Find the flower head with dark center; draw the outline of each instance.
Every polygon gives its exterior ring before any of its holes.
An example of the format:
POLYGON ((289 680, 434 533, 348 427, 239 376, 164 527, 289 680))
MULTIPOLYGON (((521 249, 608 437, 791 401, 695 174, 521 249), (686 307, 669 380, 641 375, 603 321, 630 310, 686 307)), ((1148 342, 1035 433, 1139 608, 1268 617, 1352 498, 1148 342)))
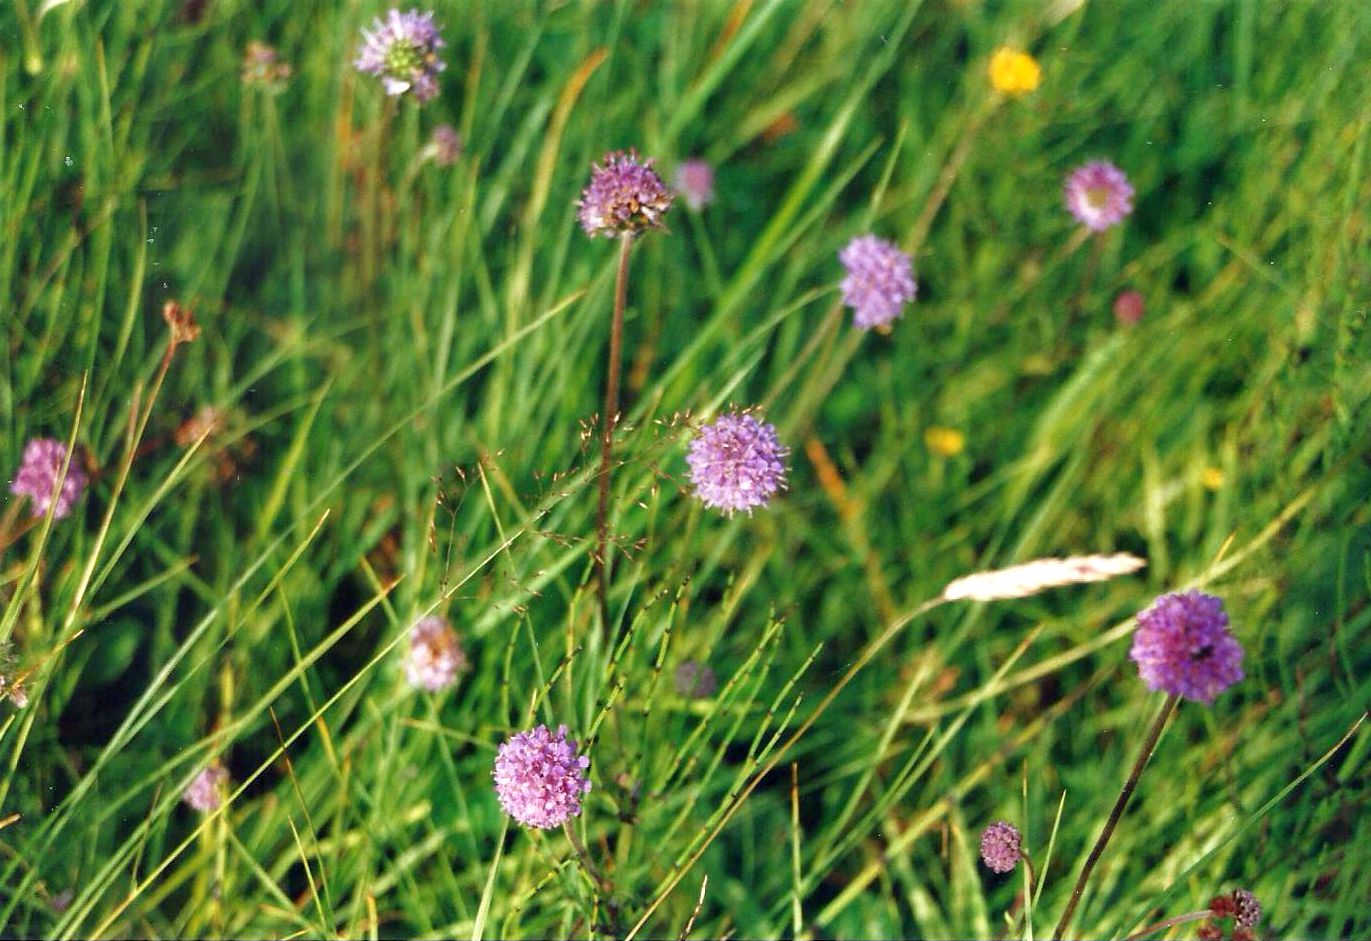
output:
POLYGON ((1077 168, 1068 177, 1064 186, 1064 197, 1068 210, 1086 228, 1095 232, 1102 232, 1118 224, 1132 212, 1134 191, 1123 171, 1107 161, 1094 161, 1077 168))
POLYGON ((612 152, 603 157, 603 163, 593 166, 590 183, 584 189, 578 204, 578 219, 585 232, 592 237, 603 235, 609 237, 632 234, 651 228, 664 228, 662 219, 670 207, 674 197, 652 166, 653 159, 640 160, 635 150, 612 152))
POLYGON ((987 827, 981 835, 980 848, 982 859, 989 868, 998 873, 1007 873, 1013 870, 1022 857, 1022 840, 1020 832, 1017 828, 1005 821, 998 821, 987 827))
POLYGON ((789 451, 780 444, 774 425, 762 422, 746 412, 736 412, 721 416, 711 424, 703 426, 691 444, 687 456, 691 480, 697 497, 708 507, 720 509, 729 515, 740 510, 749 512, 768 503, 771 497, 784 486, 786 470, 785 461, 789 451))
POLYGON ((421 619, 411 628, 410 642, 405 661, 406 679, 412 687, 430 692, 437 692, 453 685, 467 666, 467 659, 456 633, 447 621, 439 616, 431 615, 421 619))
POLYGON ((493 773, 496 792, 502 809, 522 825, 540 829, 554 828, 581 813, 581 797, 592 788, 586 770, 589 766, 589 758, 577 754, 578 743, 568 738, 566 725, 560 726, 554 735, 544 724, 514 735, 499 747, 493 773))
POLYGON ((228 770, 216 762, 203 769, 188 786, 182 796, 182 800, 192 808, 203 813, 208 813, 217 809, 222 802, 224 789, 228 779, 228 770))
POLYGON ((87 476, 77 463, 74 455, 67 467, 67 473, 55 495, 54 491, 64 463, 67 459, 67 446, 57 439, 37 438, 29 441, 24 450, 21 465, 10 483, 10 492, 16 496, 30 498, 32 517, 41 519, 52 506, 54 518, 59 519, 67 517, 89 481, 87 476))
POLYGON ((677 168, 674 183, 674 190, 681 195, 690 208, 698 211, 714 200, 714 172, 712 166, 705 160, 698 158, 684 160, 677 168))
POLYGON ((844 303, 854 310, 854 325, 861 329, 886 326, 902 314, 904 306, 915 299, 917 291, 911 258, 892 243, 869 233, 852 239, 839 253, 839 259, 847 273, 840 286, 844 303))
POLYGON ((1222 691, 1243 677, 1243 649, 1228 629, 1229 620, 1222 601, 1216 597, 1192 590, 1160 596, 1148 609, 1137 616, 1138 628, 1134 635, 1130 656, 1137 664, 1140 676, 1149 688, 1208 704, 1222 691))
POLYGON ((363 42, 354 64, 359 71, 379 77, 388 96, 400 96, 409 90, 420 103, 428 102, 439 93, 438 76, 446 66, 437 53, 445 44, 434 22, 434 14, 413 9, 403 13, 393 7, 385 17, 376 17, 370 30, 363 29, 363 42))

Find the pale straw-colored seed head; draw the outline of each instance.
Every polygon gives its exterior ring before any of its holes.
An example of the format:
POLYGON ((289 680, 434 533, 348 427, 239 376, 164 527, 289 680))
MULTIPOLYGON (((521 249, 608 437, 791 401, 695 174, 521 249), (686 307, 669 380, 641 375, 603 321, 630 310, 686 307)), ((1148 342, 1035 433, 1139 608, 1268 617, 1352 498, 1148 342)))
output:
POLYGON ((1057 587, 1073 584, 1101 581, 1132 573, 1144 567, 1145 560, 1127 553, 1109 555, 1093 555, 1040 559, 1007 568, 976 573, 956 579, 947 585, 942 595, 945 600, 964 600, 987 601, 1026 597, 1057 587))

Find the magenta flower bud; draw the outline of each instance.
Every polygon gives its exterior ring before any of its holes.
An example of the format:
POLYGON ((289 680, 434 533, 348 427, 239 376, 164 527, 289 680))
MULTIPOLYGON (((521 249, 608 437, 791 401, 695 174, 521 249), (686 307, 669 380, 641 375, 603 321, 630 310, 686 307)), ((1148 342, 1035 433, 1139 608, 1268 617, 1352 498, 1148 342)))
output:
POLYGON ((1005 821, 998 821, 987 827, 982 833, 980 846, 982 859, 989 868, 998 873, 1007 873, 1013 870, 1022 857, 1021 834, 1017 828, 1005 821))
POLYGON ((188 805, 199 812, 208 813, 217 809, 222 803, 224 790, 228 780, 228 770, 216 762, 203 769, 190 783, 182 796, 182 800, 188 805))
POLYGON ((1130 290, 1119 293, 1113 302, 1113 312, 1118 323, 1125 326, 1131 326, 1141 321, 1144 311, 1144 297, 1139 291, 1130 290))
POLYGON ((1118 224, 1132 212, 1134 191, 1123 171, 1107 161, 1094 161, 1079 167, 1068 176, 1064 188, 1064 196, 1067 208, 1078 221, 1091 231, 1102 232, 1118 224))
POLYGON ((25 447, 20 468, 10 482, 10 491, 13 495, 30 498, 32 517, 43 518, 55 501, 54 518, 59 519, 67 517, 89 481, 74 456, 68 466, 66 476, 54 498, 54 492, 63 464, 67 459, 67 446, 57 439, 37 438, 29 441, 25 447))
POLYGON ((592 789, 587 774, 589 758, 577 754, 578 742, 568 739, 566 725, 560 726, 555 734, 542 724, 531 730, 513 735, 498 750, 493 773, 496 793, 503 810, 523 826, 541 829, 553 828, 580 814, 582 796, 592 789))
POLYGON ((886 326, 902 314, 904 306, 915 299, 917 292, 911 258, 892 243, 869 234, 854 238, 839 252, 839 259, 847 273, 840 286, 844 303, 854 310, 854 325, 860 329, 886 326))
POLYGON ((1207 704, 1212 703, 1218 694, 1243 677, 1243 649, 1228 629, 1229 620, 1222 601, 1216 597, 1193 590, 1160 596, 1148 609, 1137 616, 1138 628, 1134 634, 1130 656, 1137 664, 1140 677, 1149 688, 1207 704))
POLYGON ((771 497, 784 486, 786 470, 785 461, 789 451, 779 443, 774 425, 761 422, 747 412, 722 415, 713 423, 702 427, 690 446, 687 458, 695 494, 705 506, 722 510, 728 515, 740 510, 749 512, 768 503, 771 497))

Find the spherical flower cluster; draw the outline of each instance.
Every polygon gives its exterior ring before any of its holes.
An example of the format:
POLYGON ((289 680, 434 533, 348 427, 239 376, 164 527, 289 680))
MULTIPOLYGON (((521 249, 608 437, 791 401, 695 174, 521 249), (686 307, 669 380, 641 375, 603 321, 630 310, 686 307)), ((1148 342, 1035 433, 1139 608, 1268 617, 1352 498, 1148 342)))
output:
POLYGON ((674 677, 676 690, 679 695, 692 699, 704 699, 713 695, 717 688, 717 678, 710 666, 693 661, 683 661, 677 668, 674 677))
POLYGON ((444 123, 436 127, 433 131, 429 142, 424 149, 425 155, 431 157, 439 167, 451 167, 461 155, 463 148, 463 143, 460 134, 452 125, 444 123))
POLYGON ((682 196, 689 207, 698 211, 714 200, 714 172, 712 167, 707 161, 697 158, 692 158, 684 161, 678 166, 674 180, 674 190, 682 196))
POLYGON ((370 30, 363 30, 363 43, 354 64, 359 71, 380 77, 387 95, 398 96, 410 91, 421 104, 437 96, 439 91, 438 76, 446 67, 437 52, 446 45, 435 26, 433 13, 413 9, 405 13, 393 8, 383 17, 376 17, 370 30))
POLYGON ((702 427, 698 436, 692 441, 687 456, 691 481, 697 497, 708 507, 720 509, 729 515, 736 511, 748 511, 766 505, 774 494, 784 486, 786 470, 785 459, 789 452, 779 442, 774 425, 758 421, 752 414, 734 412, 721 416, 713 423, 702 427))
POLYGON ((228 779, 228 770, 216 762, 204 768, 190 783, 182 796, 182 800, 188 805, 199 812, 208 813, 217 809, 222 802, 224 789, 228 779))
POLYGON ((1118 293, 1113 303, 1113 313, 1118 323, 1124 326, 1131 326, 1136 324, 1142 319, 1145 304, 1143 295, 1135 289, 1118 293))
POLYGON ((911 258, 892 243, 871 234, 855 237, 839 252, 839 258, 847 273, 840 286, 844 303, 854 310, 854 326, 865 329, 887 325, 901 315, 904 305, 914 300, 917 290, 911 258))
POLYGON ((993 88, 1002 93, 1016 95, 1034 91, 1041 82, 1041 67, 1035 58, 1027 53, 1002 46, 995 52, 990 61, 988 71, 993 88))
POLYGON ((430 692, 437 692, 453 685, 467 666, 467 659, 456 633, 444 618, 434 615, 420 619, 411 629, 410 642, 405 661, 406 679, 412 687, 430 692))
POLYGON ((67 467, 67 474, 56 494, 54 507, 54 489, 68 455, 67 446, 57 439, 37 438, 29 441, 25 448, 20 467, 10 483, 10 491, 13 495, 30 498, 32 517, 39 518, 44 517, 52 506, 54 518, 60 519, 68 516, 89 480, 74 458, 67 467))
POLYGON ((1095 232, 1102 232, 1118 224, 1132 212, 1134 191, 1123 171, 1107 161, 1094 161, 1077 168, 1068 177, 1064 186, 1064 197, 1068 210, 1086 228, 1095 232))
POLYGON ((1235 923, 1239 928, 1254 929, 1259 921, 1262 913, 1260 902, 1253 893, 1245 889, 1238 889, 1233 892, 1233 897, 1235 909, 1234 915, 1235 923))
POLYGON ((1242 668, 1243 649, 1228 629, 1229 620, 1220 598, 1192 590, 1160 596, 1148 609, 1137 616, 1138 628, 1134 635, 1130 656, 1137 663, 1140 676, 1150 689, 1158 690, 1208 704, 1221 692, 1244 676, 1242 668))
POLYGON ((515 734, 499 747, 493 772, 496 792, 502 809, 524 826, 542 829, 557 827, 581 813, 581 797, 592 788, 585 769, 589 767, 589 758, 577 755, 578 742, 568 739, 566 725, 560 726, 555 734, 542 724, 531 730, 515 734))
POLYGON ((636 152, 630 149, 626 152, 612 152, 603 157, 603 164, 593 166, 590 183, 584 188, 578 204, 578 219, 585 232, 592 237, 602 235, 610 237, 635 233, 651 228, 664 228, 662 219, 675 197, 652 167, 653 159, 640 160, 636 152))
POLYGON ((999 821, 988 826, 981 835, 980 850, 983 861, 992 870, 999 873, 1007 873, 1013 870, 1022 857, 1022 840, 1020 832, 1017 828, 1005 821, 999 821))

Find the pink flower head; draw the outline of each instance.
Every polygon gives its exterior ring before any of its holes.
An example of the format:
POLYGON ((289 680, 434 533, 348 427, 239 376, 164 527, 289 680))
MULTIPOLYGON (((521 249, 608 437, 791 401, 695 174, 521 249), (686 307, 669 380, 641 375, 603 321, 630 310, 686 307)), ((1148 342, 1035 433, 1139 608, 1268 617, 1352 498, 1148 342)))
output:
POLYGON ((1123 171, 1107 161, 1094 161, 1077 168, 1067 178, 1064 188, 1064 196, 1067 208, 1078 221, 1091 231, 1102 232, 1118 224, 1132 212, 1134 191, 1123 171))
POLYGON ((712 166, 705 160, 698 158, 684 160, 677 168, 674 183, 674 190, 681 195, 690 208, 698 211, 714 200, 714 172, 712 166))
POLYGON ((981 855, 984 862, 989 868, 998 873, 1007 873, 1013 870, 1022 857, 1021 834, 1017 828, 1005 821, 998 821, 987 827, 983 832, 981 838, 981 855))
POLYGON ((1142 294, 1134 289, 1120 293, 1115 299, 1113 305, 1113 312, 1118 323, 1125 326, 1132 326, 1140 321, 1144 313, 1144 299, 1142 294))
POLYGON ((886 326, 901 315, 906 304, 914 300, 917 292, 911 258, 892 243, 869 233, 854 238, 839 252, 839 259, 847 273, 840 286, 844 303, 854 310, 854 325, 860 329, 886 326))
POLYGON ((387 95, 398 96, 410 91, 421 105, 438 95, 438 76, 447 66, 438 56, 438 50, 446 46, 434 22, 434 14, 413 9, 404 13, 392 7, 384 18, 376 17, 370 30, 362 30, 363 42, 354 64, 360 72, 379 76, 387 95))
POLYGON ((602 235, 610 237, 635 233, 651 228, 664 228, 662 219, 675 198, 652 167, 653 159, 640 160, 636 152, 631 150, 625 152, 612 152, 603 157, 603 163, 593 166, 590 183, 584 188, 578 204, 578 219, 585 232, 591 237, 602 235))
POLYGON ((182 796, 182 800, 188 805, 199 812, 206 813, 216 810, 222 802, 224 790, 228 780, 228 770, 216 762, 203 769, 190 783, 182 796))
POLYGON ((81 495, 89 479, 74 458, 68 465, 66 476, 53 498, 62 466, 67 459, 67 446, 57 439, 37 438, 27 442, 20 467, 10 484, 10 492, 16 496, 27 496, 32 504, 32 517, 41 519, 53 506, 53 516, 58 519, 65 518, 81 495))
POLYGON ((453 685, 467 666, 467 659, 456 633, 444 618, 432 614, 418 621, 411 629, 409 647, 405 661, 406 680, 416 689, 437 692, 453 685))
POLYGON ((1138 628, 1134 634, 1130 656, 1137 664, 1140 676, 1149 688, 1207 704, 1211 704, 1219 693, 1242 678, 1243 649, 1228 629, 1229 620, 1220 598, 1192 590, 1160 596, 1148 609, 1137 616, 1138 628))
POLYGON ((780 444, 774 425, 758 421, 752 414, 734 412, 721 416, 711 424, 703 426, 689 447, 687 461, 696 495, 705 506, 719 509, 730 515, 737 510, 748 511, 766 505, 772 496, 784 486, 786 470, 785 459, 790 451, 780 444))
POLYGON ((462 138, 458 131, 450 124, 445 123, 437 126, 433 131, 429 142, 425 148, 425 154, 430 156, 439 167, 451 167, 461 155, 463 148, 462 138))
POLYGON ((580 814, 582 796, 591 790, 587 774, 589 758, 577 754, 578 742, 568 739, 566 725, 560 726, 554 735, 544 724, 530 730, 515 734, 499 747, 493 773, 496 793, 502 808, 521 825, 541 829, 553 828, 580 814))

